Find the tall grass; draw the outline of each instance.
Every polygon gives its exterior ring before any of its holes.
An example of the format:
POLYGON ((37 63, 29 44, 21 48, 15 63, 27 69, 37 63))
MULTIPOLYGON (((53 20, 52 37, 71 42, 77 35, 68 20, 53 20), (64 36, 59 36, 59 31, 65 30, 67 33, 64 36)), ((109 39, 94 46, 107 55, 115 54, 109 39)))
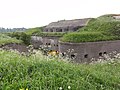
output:
POLYGON ((29 57, 19 55, 19 54, 12 52, 5 51, 1 50, 0 53, 0 90, 18 90, 22 88, 27 88, 30 90, 58 90, 61 88, 63 88, 63 90, 106 90, 119 90, 120 88, 120 62, 100 64, 94 64, 90 65, 80 64, 82 65, 66 62, 65 61, 53 58, 49 59, 48 58, 43 56, 39 53, 36 54, 29 57), (67 88, 70 87, 69 89, 67 88))

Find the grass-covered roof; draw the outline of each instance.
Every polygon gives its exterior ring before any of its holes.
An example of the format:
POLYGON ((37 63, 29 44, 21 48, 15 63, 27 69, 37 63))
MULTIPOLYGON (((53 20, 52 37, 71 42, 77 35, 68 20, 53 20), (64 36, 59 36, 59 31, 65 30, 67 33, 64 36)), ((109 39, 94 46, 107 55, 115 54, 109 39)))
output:
POLYGON ((88 23, 88 25, 78 30, 80 31, 77 32, 69 33, 65 35, 61 38, 62 41, 67 42, 73 42, 77 43, 82 42, 92 42, 99 41, 114 40, 119 40, 120 38, 120 20, 115 19, 112 14, 108 15, 104 15, 94 19, 91 19, 88 23))

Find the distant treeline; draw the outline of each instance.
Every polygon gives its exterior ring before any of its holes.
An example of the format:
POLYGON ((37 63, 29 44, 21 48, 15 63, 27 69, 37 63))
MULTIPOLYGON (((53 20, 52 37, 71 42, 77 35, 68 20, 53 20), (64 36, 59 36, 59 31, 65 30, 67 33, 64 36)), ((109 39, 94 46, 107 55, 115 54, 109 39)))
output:
POLYGON ((23 27, 24 28, 6 28, 0 27, 0 33, 11 32, 17 32, 15 31, 20 32, 18 31, 22 32, 27 30, 27 29, 23 27))

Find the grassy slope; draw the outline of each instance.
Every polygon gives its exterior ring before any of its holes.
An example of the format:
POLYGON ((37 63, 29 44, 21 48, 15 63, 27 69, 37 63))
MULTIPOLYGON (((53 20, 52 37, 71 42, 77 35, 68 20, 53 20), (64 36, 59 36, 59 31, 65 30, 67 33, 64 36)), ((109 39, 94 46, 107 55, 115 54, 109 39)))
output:
POLYGON ((71 90, 106 90, 119 90, 120 88, 120 62, 109 63, 103 64, 81 65, 74 64, 66 62, 60 61, 54 59, 48 60, 40 54, 39 53, 35 56, 28 57, 20 56, 17 54, 10 52, 2 51, 1 49, 0 54, 0 90, 18 90, 21 88, 27 88, 30 90, 58 90, 60 86, 61 87, 65 90, 69 90, 67 88, 69 85, 71 88, 71 90))
POLYGON ((82 28, 83 29, 79 29, 79 32, 75 33, 72 33, 64 35, 62 39, 61 40, 65 42, 85 42, 94 41, 92 42, 97 41, 112 40, 120 39, 120 20, 116 20, 111 17, 111 15, 105 15, 100 17, 99 17, 95 19, 90 20, 87 26, 82 28), (82 39, 83 37, 84 35, 84 39, 82 39), (102 36, 104 37, 101 37, 102 36))
POLYGON ((0 34, 0 46, 2 43, 2 45, 10 43, 21 43, 23 42, 14 38, 12 38, 4 34, 0 34))
POLYGON ((38 27, 34 28, 31 28, 25 31, 25 32, 27 35, 31 35, 37 33, 41 33, 42 31, 42 27, 38 27))

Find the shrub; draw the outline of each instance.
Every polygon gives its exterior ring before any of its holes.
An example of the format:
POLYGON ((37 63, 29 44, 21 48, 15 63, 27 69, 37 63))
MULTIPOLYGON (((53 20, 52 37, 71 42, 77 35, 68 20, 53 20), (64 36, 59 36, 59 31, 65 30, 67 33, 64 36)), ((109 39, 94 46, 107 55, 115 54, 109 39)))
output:
POLYGON ((30 44, 31 36, 26 34, 27 33, 21 32, 12 32, 14 33, 10 33, 9 36, 14 37, 19 40, 22 40, 24 44, 29 45, 30 44))
POLYGON ((0 34, 0 45, 3 44, 1 45, 12 43, 22 43, 22 41, 20 40, 15 39, 17 38, 12 38, 4 34, 0 34))

